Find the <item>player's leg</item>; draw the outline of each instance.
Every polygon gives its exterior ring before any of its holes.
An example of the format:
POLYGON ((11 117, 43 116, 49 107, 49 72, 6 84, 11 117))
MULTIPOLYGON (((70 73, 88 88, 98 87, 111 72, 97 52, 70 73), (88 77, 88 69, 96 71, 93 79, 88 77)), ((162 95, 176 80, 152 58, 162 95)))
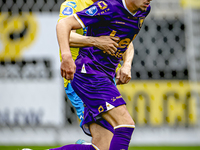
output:
MULTIPOLYGON (((69 99, 76 110, 77 115, 81 122, 82 120, 83 120, 83 116, 84 108, 83 103, 79 96, 76 94, 71 85, 71 83, 68 83, 65 88, 65 91, 68 97, 68 99, 69 99)), ((81 124, 80 122, 80 127, 81 125, 81 124)))
POLYGON ((115 129, 113 138, 112 139, 109 150, 115 150, 119 149, 128 150, 129 145, 131 138, 133 132, 135 127, 135 124, 127 109, 125 105, 121 105, 119 106, 114 108, 110 110, 109 111, 102 114, 102 117, 110 123, 114 128, 115 129))
MULTIPOLYGON (((121 149, 128 150, 129 143, 135 126, 134 127, 134 122, 127 110, 125 104, 126 104, 118 90, 114 84, 113 80, 109 78, 102 77, 98 75, 84 75, 76 73, 71 83, 73 88, 76 92, 81 98, 89 110, 89 112, 96 120, 103 115, 103 118, 106 120, 115 128, 114 135, 111 142, 110 150, 114 150, 121 149)), ((84 120, 86 119, 85 117, 84 120)))
POLYGON ((118 106, 106 112, 102 113, 102 117, 110 123, 113 127, 125 124, 130 125, 135 125, 135 124, 126 107, 126 105, 121 105, 119 106, 118 106))
POLYGON ((112 141, 113 133, 100 125, 95 123, 91 123, 89 126, 92 137, 92 144, 93 144, 99 148, 101 150, 109 150, 111 139, 112 141))
MULTIPOLYGON (((97 124, 93 122, 88 125, 89 127, 90 133, 92 137, 92 143, 80 144, 74 144, 66 145, 61 147, 50 149, 51 150, 109 150, 111 140, 113 136, 113 133, 107 129, 98 124, 97 124)), ((105 126, 106 128, 106 125, 105 126)))
MULTIPOLYGON (((133 121, 128 111, 127 110, 125 105, 121 105, 117 107, 110 110, 109 111, 102 114, 102 117, 106 119, 107 121, 101 119, 100 121, 98 120, 89 124, 89 130, 91 134, 92 138, 92 143, 96 146, 101 150, 116 150, 121 149, 128 150, 129 143, 135 126, 133 121), (113 127, 115 127, 115 131, 113 131, 113 127), (114 132, 114 137, 113 135, 114 132)), ((92 118, 91 113, 87 107, 85 109, 85 119, 83 123, 87 122, 87 120, 90 121, 93 119, 97 119, 96 118, 92 118)), ((87 132, 85 131, 88 135, 88 130, 87 132)), ((83 124, 86 125, 88 124, 83 124)))
POLYGON ((102 114, 102 117, 106 119, 107 120, 96 120, 98 118, 93 118, 89 109, 86 106, 85 108, 83 126, 86 128, 83 128, 84 132, 92 135, 92 143, 96 146, 101 150, 116 150, 121 149, 128 150, 129 143, 135 126, 133 121, 128 111, 127 110, 125 105, 121 105, 119 106, 114 108, 102 114), (86 125, 87 127, 87 122, 89 122, 89 133, 88 131, 86 125), (115 127, 115 130, 112 128, 115 127), (91 123, 92 120, 93 122, 91 123), (114 137, 113 135, 114 132, 114 137))

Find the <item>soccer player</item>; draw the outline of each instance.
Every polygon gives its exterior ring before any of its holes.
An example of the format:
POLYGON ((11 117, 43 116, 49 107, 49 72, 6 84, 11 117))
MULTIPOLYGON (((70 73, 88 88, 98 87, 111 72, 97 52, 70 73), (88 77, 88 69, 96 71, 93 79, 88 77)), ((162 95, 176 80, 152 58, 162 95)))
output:
MULTIPOLYGON (((68 80, 72 80, 71 84, 74 90, 83 101, 86 106, 84 116, 83 125, 89 125, 89 129, 94 121, 97 125, 101 120, 106 121, 114 128, 112 140, 109 149, 112 150, 128 150, 129 143, 135 126, 134 122, 126 109, 125 102, 120 94, 113 81, 113 78, 115 74, 115 70, 121 58, 131 42, 137 35, 142 25, 144 19, 150 12, 150 0, 107 0, 103 1, 98 1, 86 9, 66 18, 61 20, 57 25, 57 36, 62 55, 61 70, 61 75, 68 80), (120 39, 118 43, 117 52, 110 55, 96 47, 85 47, 80 49, 79 54, 75 62, 73 61, 69 46, 69 37, 71 29, 77 29, 88 26, 87 35, 96 37, 104 35, 116 36, 120 39)), ((62 150, 74 149, 81 150, 94 150, 99 148, 94 145, 88 145, 70 144, 59 149, 62 150)), ((104 121, 105 128, 100 129, 102 133, 106 132, 111 129, 104 121)), ((105 138, 101 134, 101 138, 105 138)))
MULTIPOLYGON (((93 46, 97 47, 105 52, 109 54, 114 53, 117 49, 118 44, 114 41, 112 40, 117 40, 119 39, 115 37, 105 36, 96 37, 86 36, 81 36, 86 34, 86 28, 82 29, 80 29, 76 30, 76 34, 75 32, 71 32, 70 37, 70 49, 72 54, 72 58, 75 60, 78 54, 79 48, 80 47, 93 46)), ((124 62, 121 68, 120 67, 121 65, 119 64, 116 70, 118 70, 116 78, 118 79, 116 84, 124 84, 129 82, 131 78, 131 66, 134 54, 133 44, 131 43, 128 49, 124 55, 123 60, 124 62)), ((64 2, 63 2, 60 9, 59 21, 62 19, 67 17, 83 9, 97 1, 98 0, 68 0, 64 2)), ((101 134, 101 130, 102 126, 94 123, 90 126, 90 131, 89 129, 83 128, 84 132, 93 137, 93 143, 94 143, 100 147, 100 148, 109 147, 111 139, 112 139, 113 133, 109 131, 106 133, 102 133, 104 134, 106 138, 101 139, 97 138, 101 134), (104 143, 103 145, 100 143, 104 143), (92 136, 91 134, 92 131, 92 136)), ((76 94, 71 86, 70 81, 64 78, 64 84, 66 93, 68 97, 72 104, 76 109, 77 114, 80 120, 84 119, 83 118, 83 113, 84 109, 82 100, 76 94)), ((60 54, 60 59, 62 62, 62 58, 60 54)), ((80 139, 78 142, 80 143, 80 139)), ((81 122, 80 125, 81 127, 81 122)))
MULTIPOLYGON (((71 31, 70 38, 70 47, 73 59, 75 60, 78 54, 79 48, 77 47, 94 46, 95 46, 105 51, 109 54, 113 53, 118 49, 115 47, 119 45, 112 40, 117 40, 118 38, 108 36, 94 37, 86 36, 82 36, 80 35, 85 35, 86 31, 86 28, 82 29, 80 29, 76 30, 76 33, 72 32, 71 31)), ((83 1, 77 0, 66 0, 68 1, 63 2, 60 9, 59 21, 62 19, 67 17, 79 11, 84 9, 85 7, 90 6, 94 2, 98 0, 81 0, 83 1)), ((131 78, 131 66, 134 53, 133 47, 132 42, 124 56, 123 62, 124 60, 124 62, 121 68, 119 70, 120 64, 118 65, 117 70, 118 70, 116 79, 117 78, 118 79, 117 84, 124 84, 128 82, 131 78)), ((76 94, 71 86, 70 82, 64 78, 64 84, 66 93, 72 104, 76 109, 77 114, 80 120, 84 119, 83 118, 83 113, 84 109, 82 100, 76 94)), ((111 141, 111 139, 113 135, 110 131, 108 134, 103 134, 108 138, 104 138, 102 142, 98 139, 94 138, 94 140, 97 142, 93 142, 97 145, 100 145, 97 143, 105 143, 105 144, 98 147, 108 147, 109 143, 106 144, 107 141, 111 141)), ((101 130, 99 129, 103 128, 99 125, 93 123, 90 127, 90 131, 91 129, 93 133, 92 135, 99 135, 101 130)), ((91 135, 91 134, 89 130, 84 129, 84 130, 87 134, 91 135)), ((60 54, 60 58, 62 61, 62 58, 60 54)))
MULTIPOLYGON (((96 37, 86 36, 81 36, 86 34, 86 29, 88 28, 84 28, 82 29, 74 30, 70 35, 70 48, 72 55, 73 60, 75 60, 78 55, 79 49, 79 47, 94 46, 95 46, 109 54, 114 53, 117 49, 118 44, 114 41, 112 40, 117 40, 118 38, 107 36, 96 37)), ((95 2, 98 0, 66 0, 66 1, 62 3, 60 9, 59 19, 58 21, 71 15, 77 12, 82 10, 87 7, 93 4, 93 2, 95 2)), ((126 83, 131 79, 131 75, 130 70, 134 52, 132 44, 127 52, 126 51, 124 62, 125 60, 125 62, 120 70, 119 69, 121 65, 119 63, 117 70, 119 70, 117 78, 119 78, 117 85, 118 84, 122 84, 126 83), (121 78, 120 78, 120 74, 121 74, 121 78)), ((66 80, 64 77, 64 85, 66 93, 73 106, 75 107, 78 118, 81 120, 83 119, 83 113, 84 109, 82 100, 80 99, 74 91, 72 87, 71 88, 70 80, 66 80)), ((62 62, 62 58, 60 53, 60 59, 62 62)))

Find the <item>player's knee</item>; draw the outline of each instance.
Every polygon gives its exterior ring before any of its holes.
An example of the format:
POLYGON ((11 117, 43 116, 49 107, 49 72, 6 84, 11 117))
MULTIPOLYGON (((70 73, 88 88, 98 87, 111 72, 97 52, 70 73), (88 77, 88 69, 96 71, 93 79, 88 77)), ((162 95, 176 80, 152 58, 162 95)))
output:
POLYGON ((132 118, 129 120, 128 121, 126 124, 135 126, 135 123, 133 119, 132 118))
POLYGON ((122 109, 121 110, 121 116, 118 120, 118 125, 126 124, 129 125, 133 125, 134 127, 135 123, 131 116, 125 107, 122 109))
POLYGON ((126 124, 127 125, 135 125, 135 124, 125 105, 121 105, 117 107, 111 110, 110 110, 106 113, 105 113, 102 115, 104 119, 105 119, 114 127, 120 125, 126 124))
POLYGON ((123 125, 124 124, 132 126, 135 126, 135 123, 131 117, 129 118, 127 118, 122 122, 117 125, 123 125))

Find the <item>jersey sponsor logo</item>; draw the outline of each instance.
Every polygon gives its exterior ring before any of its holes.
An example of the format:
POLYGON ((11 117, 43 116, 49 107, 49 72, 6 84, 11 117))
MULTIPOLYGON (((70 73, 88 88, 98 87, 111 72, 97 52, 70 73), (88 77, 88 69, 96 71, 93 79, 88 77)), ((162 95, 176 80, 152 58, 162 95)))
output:
POLYGON ((76 8, 77 6, 76 2, 70 1, 66 3, 66 5, 72 7, 72 8, 76 8))
POLYGON ((87 15, 94 16, 97 12, 97 8, 98 7, 94 6, 90 8, 85 12, 87 15))
POLYGON ((70 7, 66 7, 62 12, 63 15, 72 15, 73 13, 73 9, 70 7))

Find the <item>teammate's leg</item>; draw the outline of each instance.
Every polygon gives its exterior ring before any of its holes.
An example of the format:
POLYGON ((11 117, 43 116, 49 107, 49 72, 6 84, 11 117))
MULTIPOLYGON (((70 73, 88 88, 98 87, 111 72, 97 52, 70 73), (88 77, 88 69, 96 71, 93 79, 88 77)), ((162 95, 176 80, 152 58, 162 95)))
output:
MULTIPOLYGON (((76 110, 77 115, 81 122, 82 120, 83 120, 83 116, 84 108, 83 103, 80 97, 76 94, 71 85, 71 83, 68 83, 66 87, 65 86, 65 91, 67 95, 69 100, 70 100, 72 105, 73 105, 76 110)), ((81 125, 81 124, 80 122, 80 127, 81 125)))

